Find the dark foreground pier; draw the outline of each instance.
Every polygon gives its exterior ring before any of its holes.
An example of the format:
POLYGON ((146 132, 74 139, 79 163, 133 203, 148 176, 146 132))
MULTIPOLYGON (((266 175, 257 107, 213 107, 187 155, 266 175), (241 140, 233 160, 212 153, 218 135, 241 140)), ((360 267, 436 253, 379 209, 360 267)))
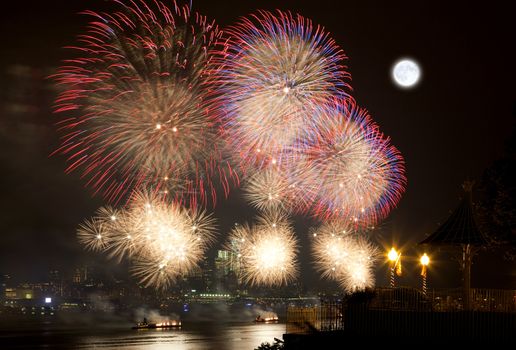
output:
POLYGON ((378 289, 373 292, 357 293, 347 298, 332 300, 322 300, 318 307, 292 307, 287 310, 287 331, 283 337, 286 350, 313 349, 339 349, 351 344, 376 345, 416 345, 420 346, 431 345, 475 345, 516 344, 516 291, 484 290, 472 290, 470 307, 466 311, 462 302, 463 298, 458 290, 450 290, 430 293, 426 296, 416 290, 404 288, 396 289, 378 289))

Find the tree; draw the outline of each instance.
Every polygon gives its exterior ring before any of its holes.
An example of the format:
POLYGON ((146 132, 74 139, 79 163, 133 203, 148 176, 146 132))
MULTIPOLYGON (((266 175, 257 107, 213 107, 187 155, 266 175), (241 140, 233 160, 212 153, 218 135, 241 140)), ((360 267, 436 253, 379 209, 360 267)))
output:
POLYGON ((284 342, 279 339, 275 338, 273 344, 268 343, 270 342, 265 342, 263 343, 258 347, 254 350, 280 350, 284 349, 284 342))
POLYGON ((478 205, 479 223, 483 232, 487 234, 492 241, 492 245, 503 248, 506 257, 510 259, 516 259, 516 229, 515 225, 516 221, 516 134, 513 127, 513 132, 506 145, 504 155, 485 170, 478 188, 479 192, 479 201, 478 205))

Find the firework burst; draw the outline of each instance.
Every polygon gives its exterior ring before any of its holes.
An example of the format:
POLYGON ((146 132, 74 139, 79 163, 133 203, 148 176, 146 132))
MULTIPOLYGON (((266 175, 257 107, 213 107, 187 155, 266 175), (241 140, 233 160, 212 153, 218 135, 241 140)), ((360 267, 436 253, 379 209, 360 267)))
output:
POLYGON ((331 222, 323 225, 317 229, 313 230, 312 234, 315 240, 313 251, 317 269, 321 272, 322 277, 330 279, 336 279, 346 271, 346 260, 352 255, 354 247, 354 241, 350 239, 351 227, 347 222, 331 222))
POLYGON ((170 204, 157 196, 142 192, 135 192, 126 208, 113 215, 111 210, 101 209, 93 219, 89 220, 78 229, 79 237, 86 247, 92 249, 102 249, 108 252, 110 256, 120 260, 126 257, 134 261, 133 274, 140 279, 141 283, 147 286, 165 287, 176 280, 178 276, 188 274, 195 268, 209 245, 213 241, 214 225, 214 219, 203 211, 193 212, 183 208, 175 203, 170 204), (102 245, 93 239, 96 234, 102 237, 102 245))
POLYGON ((374 286, 374 276, 372 270, 379 251, 368 241, 364 237, 353 235, 351 232, 352 226, 346 222, 331 222, 324 224, 313 232, 314 239, 313 254, 317 269, 321 274, 322 277, 338 281, 342 288, 348 292, 359 290, 374 286))
POLYGON ((335 100, 330 106, 318 109, 315 118, 317 126, 300 146, 296 173, 303 194, 313 206, 313 212, 321 218, 334 218, 350 220, 357 225, 364 226, 374 224, 385 217, 401 198, 406 180, 404 173, 404 162, 398 150, 389 144, 390 140, 380 132, 365 110, 360 108, 352 101, 335 100))
POLYGON ((279 210, 290 211, 294 206, 296 199, 300 198, 296 193, 297 189, 295 181, 290 181, 286 173, 278 168, 271 168, 258 171, 248 178, 243 186, 244 196, 249 204, 262 211, 270 211, 279 210))
POLYGON ((95 251, 101 251, 106 249, 109 239, 106 235, 105 224, 104 220, 99 220, 95 218, 91 218, 93 219, 87 220, 79 226, 77 233, 79 242, 88 250, 95 251))
POLYGON ((297 276, 297 263, 296 259, 297 247, 297 240, 290 224, 285 215, 279 212, 274 211, 263 214, 258 217, 258 223, 252 227, 245 225, 236 227, 230 234, 230 240, 231 244, 228 247, 235 250, 241 260, 242 273, 245 281, 252 285, 263 285, 270 286, 287 284, 297 276))
POLYGON ((224 111, 224 128, 231 148, 237 150, 239 160, 245 165, 262 165, 288 160, 287 151, 291 144, 303 134, 308 126, 314 107, 324 105, 334 96, 344 96, 348 75, 341 63, 345 56, 342 51, 321 27, 314 27, 311 21, 301 16, 279 11, 275 14, 265 11, 261 11, 248 18, 244 18, 235 26, 228 30, 230 38, 214 57, 215 71, 213 75, 218 86, 218 100, 224 111))
POLYGON ((226 195, 229 187, 229 179, 235 176, 227 162, 222 161, 221 147, 218 142, 215 114, 209 99, 205 76, 210 56, 208 52, 222 34, 214 24, 199 14, 191 14, 189 6, 179 7, 173 1, 171 9, 159 1, 147 3, 142 0, 125 3, 114 1, 118 9, 110 13, 83 12, 92 18, 86 33, 78 37, 79 46, 70 47, 78 56, 67 60, 53 77, 63 90, 56 101, 54 110, 65 117, 57 124, 63 135, 60 147, 54 152, 65 155, 69 164, 67 173, 79 169, 89 185, 111 202, 116 202, 135 189, 144 185, 173 194, 175 200, 206 204, 210 197, 215 202, 215 178, 221 181, 226 195))
POLYGON ((374 264, 378 256, 378 249, 362 236, 360 236, 355 239, 353 253, 347 265, 347 268, 345 273, 339 277, 338 281, 342 288, 348 292, 352 292, 374 287, 375 281, 373 270, 374 264))

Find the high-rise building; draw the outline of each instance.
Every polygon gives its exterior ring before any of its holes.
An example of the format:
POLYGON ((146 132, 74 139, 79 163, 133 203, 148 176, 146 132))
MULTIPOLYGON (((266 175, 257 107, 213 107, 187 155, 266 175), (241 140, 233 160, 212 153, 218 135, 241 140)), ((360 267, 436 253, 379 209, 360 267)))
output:
POLYGON ((61 278, 59 270, 55 269, 51 269, 49 272, 49 281, 51 282, 55 282, 60 281, 61 278))
POLYGON ((241 284, 241 270, 240 255, 235 248, 231 251, 223 250, 218 250, 215 260, 215 277, 219 291, 221 292, 225 291, 236 292, 241 284))
POLYGON ((59 271, 59 270, 55 269, 51 269, 49 272, 49 278, 48 276, 49 284, 52 288, 54 296, 63 296, 64 294, 63 290, 64 288, 63 284, 63 280, 59 271))
POLYGON ((230 252, 225 250, 218 250, 217 255, 214 262, 215 264, 215 274, 217 278, 217 279, 221 279, 228 274, 230 267, 230 252))
POLYGON ((88 266, 85 265, 77 268, 76 268, 72 279, 73 283, 78 284, 80 284, 86 282, 88 279, 89 274, 88 276, 89 269, 88 271, 88 266))
POLYGON ((4 300, 5 299, 5 295, 6 289, 7 288, 9 284, 10 276, 6 274, 2 274, 4 275, 0 275, 0 301, 4 300))

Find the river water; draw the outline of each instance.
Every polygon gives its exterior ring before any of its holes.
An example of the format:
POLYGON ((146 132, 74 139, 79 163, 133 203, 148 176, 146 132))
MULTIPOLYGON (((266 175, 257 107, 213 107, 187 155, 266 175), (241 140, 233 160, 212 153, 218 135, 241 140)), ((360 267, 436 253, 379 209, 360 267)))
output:
POLYGON ((18 327, 0 322, 0 349, 34 349, 38 348, 55 349, 128 349, 157 350, 162 349, 189 350, 253 350, 264 342, 273 343, 275 337, 281 339, 285 329, 285 324, 279 323, 275 324, 233 323, 199 322, 183 324, 180 329, 157 330, 132 330, 124 325, 124 327, 57 327, 51 324, 23 324, 18 327))

